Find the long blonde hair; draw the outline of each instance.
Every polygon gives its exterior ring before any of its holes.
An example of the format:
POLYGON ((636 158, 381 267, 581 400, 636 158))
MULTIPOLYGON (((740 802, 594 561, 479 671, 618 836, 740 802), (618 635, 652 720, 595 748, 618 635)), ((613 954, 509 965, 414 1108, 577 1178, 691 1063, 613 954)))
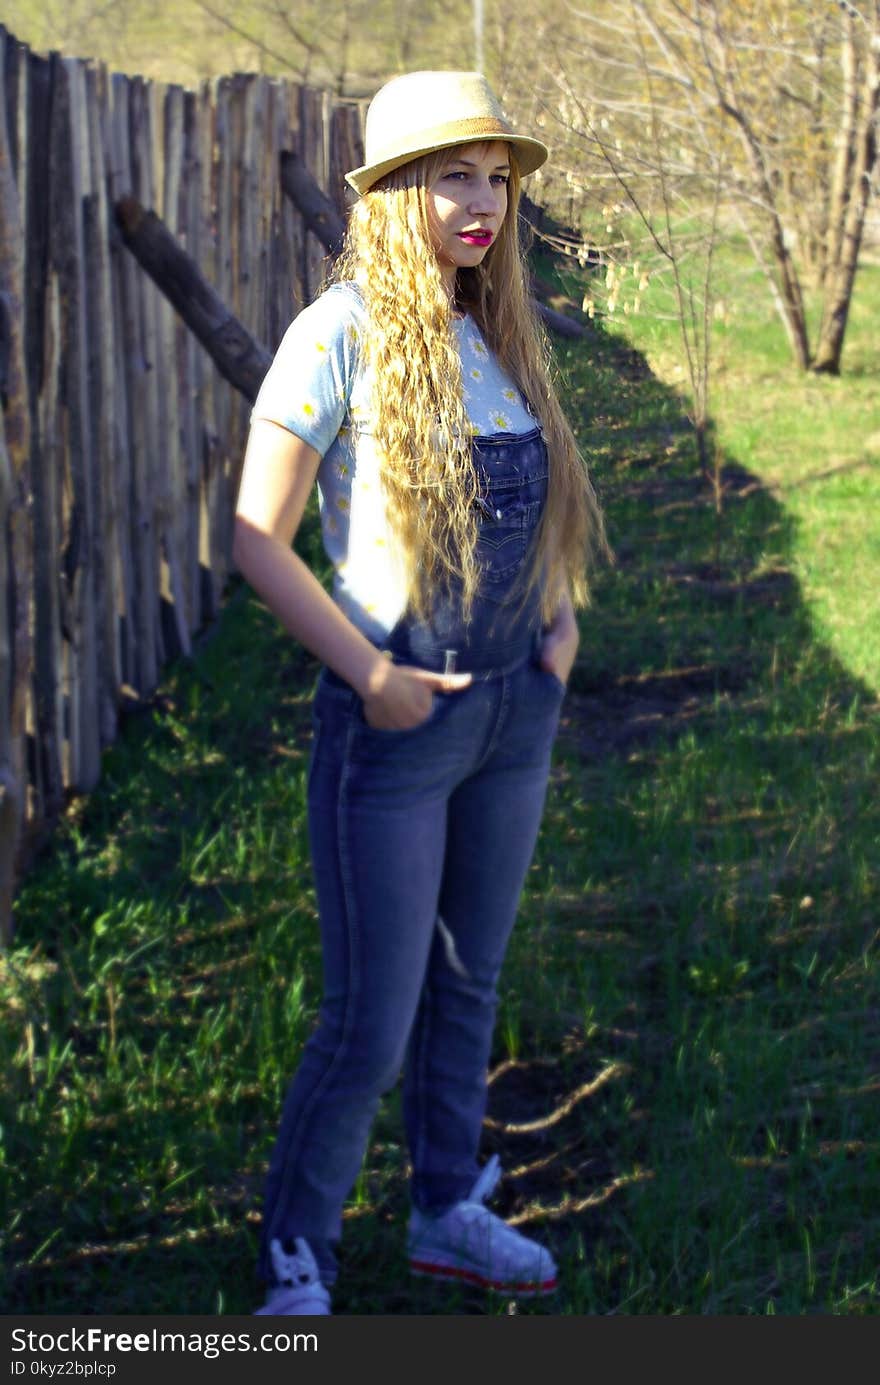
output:
POLYGON ((567 579, 574 605, 585 606, 589 599, 588 575, 596 557, 608 553, 601 513, 583 460, 551 381, 548 346, 527 291, 528 278, 518 234, 519 173, 511 153, 507 211, 498 235, 478 267, 457 271, 455 304, 450 303, 431 238, 428 192, 451 153, 448 149, 411 161, 365 192, 352 209, 343 251, 333 273, 334 281, 354 281, 363 297, 366 319, 360 345, 362 365, 372 373, 371 421, 381 457, 388 516, 406 575, 410 610, 424 619, 438 590, 458 578, 465 620, 478 589, 481 571, 476 549, 478 479, 471 460, 471 430, 464 405, 460 361, 452 324, 454 310, 469 310, 503 370, 511 377, 542 424, 549 455, 548 493, 531 562, 521 584, 523 602, 542 580, 542 620, 551 620, 567 579))

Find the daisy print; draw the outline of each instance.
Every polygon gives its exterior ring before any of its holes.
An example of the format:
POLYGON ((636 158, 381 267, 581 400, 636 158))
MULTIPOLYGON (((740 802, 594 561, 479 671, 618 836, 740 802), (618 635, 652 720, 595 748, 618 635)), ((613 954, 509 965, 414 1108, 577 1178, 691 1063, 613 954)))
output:
POLYGON ((502 392, 503 396, 509 403, 516 404, 519 402, 519 396, 517 391, 511 387, 507 387, 502 392))
POLYGON ((491 420, 495 428, 499 431, 504 432, 508 432, 512 431, 512 420, 501 410, 492 411, 491 420))
POLYGON ((477 367, 472 367, 469 373, 471 378, 478 382, 483 380, 483 372, 477 367))
POLYGON ((479 337, 474 336, 469 339, 469 344, 474 354, 480 359, 484 360, 488 358, 488 349, 479 337))

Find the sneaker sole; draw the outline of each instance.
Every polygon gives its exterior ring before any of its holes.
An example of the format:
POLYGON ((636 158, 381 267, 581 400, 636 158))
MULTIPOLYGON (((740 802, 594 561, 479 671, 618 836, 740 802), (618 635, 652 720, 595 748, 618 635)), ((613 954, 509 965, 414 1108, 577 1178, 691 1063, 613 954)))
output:
POLYGON ((444 1265, 426 1261, 410 1259, 409 1263, 411 1272, 416 1276, 459 1281, 481 1288, 526 1297, 540 1296, 552 1293, 557 1289, 557 1277, 553 1277, 543 1281, 514 1281, 494 1280, 476 1271, 460 1266, 444 1265))
POLYGON ((331 1315, 331 1309, 322 1303, 311 1306, 282 1307, 273 1307, 263 1306, 254 1310, 252 1315, 283 1316, 299 1315, 308 1316, 331 1315))

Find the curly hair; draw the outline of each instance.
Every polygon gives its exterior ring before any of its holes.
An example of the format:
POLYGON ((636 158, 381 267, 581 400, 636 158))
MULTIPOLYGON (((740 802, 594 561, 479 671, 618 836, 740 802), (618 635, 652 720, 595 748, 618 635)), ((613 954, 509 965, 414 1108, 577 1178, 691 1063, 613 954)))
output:
POLYGON ((567 584, 576 607, 589 603, 589 573, 597 557, 608 554, 601 512, 583 460, 552 383, 549 348, 527 290, 528 278, 519 233, 520 177, 511 152, 507 210, 499 232, 479 266, 457 271, 455 302, 449 300, 432 240, 428 193, 449 157, 449 149, 415 159, 381 180, 355 203, 333 280, 355 282, 363 299, 366 317, 361 341, 362 365, 370 372, 372 426, 380 453, 389 524, 394 532, 407 582, 409 606, 419 619, 427 616, 437 590, 458 579, 464 619, 468 618, 482 575, 476 549, 478 530, 478 479, 471 458, 471 428, 464 405, 460 360, 452 323, 455 312, 471 312, 491 350, 541 421, 549 456, 548 494, 531 559, 521 581, 523 602, 537 584, 541 584, 543 621, 550 622, 567 584))

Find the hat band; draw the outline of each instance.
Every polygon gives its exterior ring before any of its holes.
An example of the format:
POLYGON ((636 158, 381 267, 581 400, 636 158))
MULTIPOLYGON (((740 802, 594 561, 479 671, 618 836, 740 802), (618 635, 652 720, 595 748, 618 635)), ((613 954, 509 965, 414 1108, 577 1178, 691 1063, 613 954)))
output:
POLYGON ((369 150, 369 167, 411 152, 456 143, 465 143, 487 138, 504 139, 512 136, 513 132, 507 123, 496 116, 468 118, 445 123, 409 134, 387 145, 381 150, 369 150))

